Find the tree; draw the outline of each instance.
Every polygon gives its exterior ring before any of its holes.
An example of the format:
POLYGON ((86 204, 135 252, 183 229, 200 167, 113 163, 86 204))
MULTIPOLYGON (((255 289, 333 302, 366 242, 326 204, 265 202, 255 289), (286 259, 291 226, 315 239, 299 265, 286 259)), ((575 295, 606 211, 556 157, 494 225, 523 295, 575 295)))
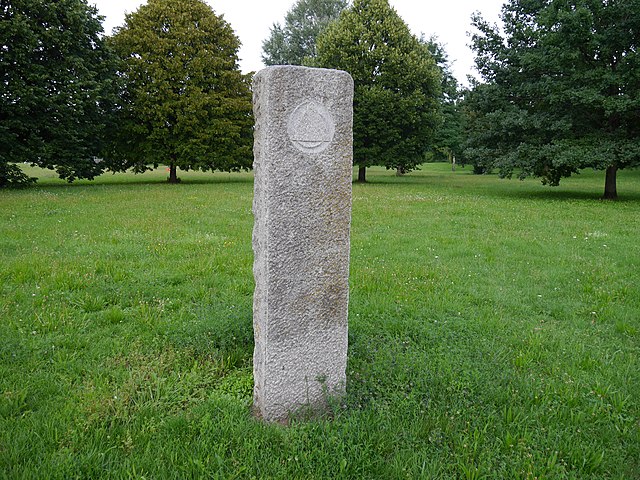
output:
POLYGON ((60 177, 71 181, 77 178, 93 178, 102 172, 103 166, 95 160, 104 145, 104 133, 109 122, 115 96, 114 83, 114 56, 105 46, 102 36, 102 18, 97 15, 96 8, 87 4, 86 0, 61 0, 54 2, 41 0, 1 0, 0 5, 0 76, 3 88, 0 94, 0 186, 30 181, 14 163, 22 162, 56 170, 60 177))
POLYGON ((462 148, 464 135, 462 109, 461 108, 462 92, 458 83, 452 72, 448 56, 444 48, 434 36, 428 40, 420 39, 426 45, 435 61, 441 75, 441 114, 442 120, 435 132, 430 149, 434 159, 449 161, 452 165, 452 169, 455 169, 456 158, 462 153, 462 148))
POLYGON ((349 3, 345 0, 298 0, 286 14, 284 26, 274 23, 271 29, 269 38, 264 41, 262 59, 265 65, 302 65, 310 63, 316 57, 316 41, 319 34, 325 30, 328 25, 338 19, 341 13, 349 3))
POLYGON ((510 0, 503 8, 504 34, 477 15, 473 22, 479 32, 473 36, 473 46, 477 56, 476 63, 485 83, 477 83, 469 96, 468 103, 472 127, 468 152, 474 162, 483 164, 483 168, 498 167, 501 175, 509 177, 516 171, 521 178, 531 175, 542 178, 543 183, 557 186, 561 179, 587 168, 606 170, 604 198, 617 198, 616 176, 617 170, 640 165, 640 58, 637 53, 640 40, 640 0, 510 0))
POLYGON ((127 15, 124 26, 117 30, 110 42, 121 59, 119 72, 122 82, 118 123, 109 157, 109 165, 112 170, 125 170, 131 167, 136 173, 165 162, 169 167, 169 182, 178 183, 177 169, 236 171, 250 168, 252 163, 252 111, 250 79, 239 71, 237 53, 240 44, 230 25, 201 0, 151 0, 135 12, 127 15))
POLYGON ((316 65, 346 70, 353 76, 355 84, 354 105, 354 164, 359 166, 358 181, 366 182, 366 167, 374 165, 383 165, 388 168, 408 172, 424 162, 424 156, 439 120, 440 77, 438 69, 427 47, 411 34, 408 27, 386 0, 356 0, 351 7, 345 10, 338 21, 330 25, 318 40, 316 65))

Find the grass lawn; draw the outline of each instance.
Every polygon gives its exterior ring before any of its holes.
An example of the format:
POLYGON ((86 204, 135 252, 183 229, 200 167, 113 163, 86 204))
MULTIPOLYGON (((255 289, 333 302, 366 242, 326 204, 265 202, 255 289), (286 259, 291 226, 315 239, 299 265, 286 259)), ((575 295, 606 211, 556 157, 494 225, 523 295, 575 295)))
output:
POLYGON ((401 179, 382 169, 370 169, 366 185, 354 185, 352 235, 348 394, 329 419, 295 423, 289 428, 261 424, 249 414, 252 392, 252 175, 183 173, 181 185, 166 185, 163 169, 143 176, 106 175, 93 182, 64 183, 41 171, 37 188, 0 192, 0 478, 125 478, 440 479, 640 479, 640 171, 619 172, 619 202, 602 202, 603 172, 587 172, 552 189, 534 180, 521 181, 470 175, 470 167, 452 173, 447 164, 432 164, 401 179))

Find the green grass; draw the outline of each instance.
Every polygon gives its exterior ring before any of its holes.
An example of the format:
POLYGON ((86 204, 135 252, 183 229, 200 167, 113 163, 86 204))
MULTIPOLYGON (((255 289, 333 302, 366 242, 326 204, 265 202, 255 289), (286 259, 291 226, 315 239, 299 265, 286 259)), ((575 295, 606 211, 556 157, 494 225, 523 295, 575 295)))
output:
POLYGON ((168 185, 161 170, 143 176, 119 175, 68 185, 41 171, 37 188, 0 192, 0 478, 245 478, 640 479, 640 171, 623 171, 619 176, 620 202, 602 202, 603 173, 586 172, 553 190, 533 180, 523 182, 471 175, 468 168, 452 173, 445 164, 433 164, 400 179, 382 169, 368 171, 370 184, 354 186, 352 236, 348 395, 329 418, 295 423, 289 428, 261 424, 251 417, 253 331, 252 326, 251 175, 182 173, 182 185, 168 185))

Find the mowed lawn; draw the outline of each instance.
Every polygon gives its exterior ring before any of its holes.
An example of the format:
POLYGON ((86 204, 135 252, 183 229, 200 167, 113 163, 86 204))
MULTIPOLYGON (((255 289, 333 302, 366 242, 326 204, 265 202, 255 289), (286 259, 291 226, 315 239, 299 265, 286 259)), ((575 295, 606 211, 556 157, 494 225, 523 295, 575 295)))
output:
POLYGON ((534 180, 521 181, 471 175, 469 167, 452 172, 447 164, 431 164, 402 178, 382 169, 370 169, 366 186, 354 183, 349 322, 348 394, 325 419, 294 421, 290 427, 265 425, 252 418, 252 174, 183 173, 181 185, 167 185, 165 169, 143 175, 106 175, 95 181, 68 185, 41 171, 37 188, 0 192, 0 478, 51 479, 89 478, 426 479, 640 479, 640 171, 619 172, 619 202, 600 201, 604 173, 588 171, 551 189, 534 180))

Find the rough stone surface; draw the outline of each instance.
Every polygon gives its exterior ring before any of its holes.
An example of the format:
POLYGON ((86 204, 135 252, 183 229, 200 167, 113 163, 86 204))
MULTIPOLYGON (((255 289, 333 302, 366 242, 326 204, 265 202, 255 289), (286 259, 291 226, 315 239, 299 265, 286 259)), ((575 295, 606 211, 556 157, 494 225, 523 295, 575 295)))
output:
POLYGON ((279 66, 263 69, 254 78, 254 112, 256 120, 254 155, 255 184, 253 209, 255 218, 253 237, 255 290, 254 297, 254 409, 257 415, 268 421, 286 422, 290 414, 308 406, 314 411, 322 410, 330 396, 341 395, 345 390, 347 351, 347 326, 352 164, 353 81, 347 72, 300 67, 279 66))

